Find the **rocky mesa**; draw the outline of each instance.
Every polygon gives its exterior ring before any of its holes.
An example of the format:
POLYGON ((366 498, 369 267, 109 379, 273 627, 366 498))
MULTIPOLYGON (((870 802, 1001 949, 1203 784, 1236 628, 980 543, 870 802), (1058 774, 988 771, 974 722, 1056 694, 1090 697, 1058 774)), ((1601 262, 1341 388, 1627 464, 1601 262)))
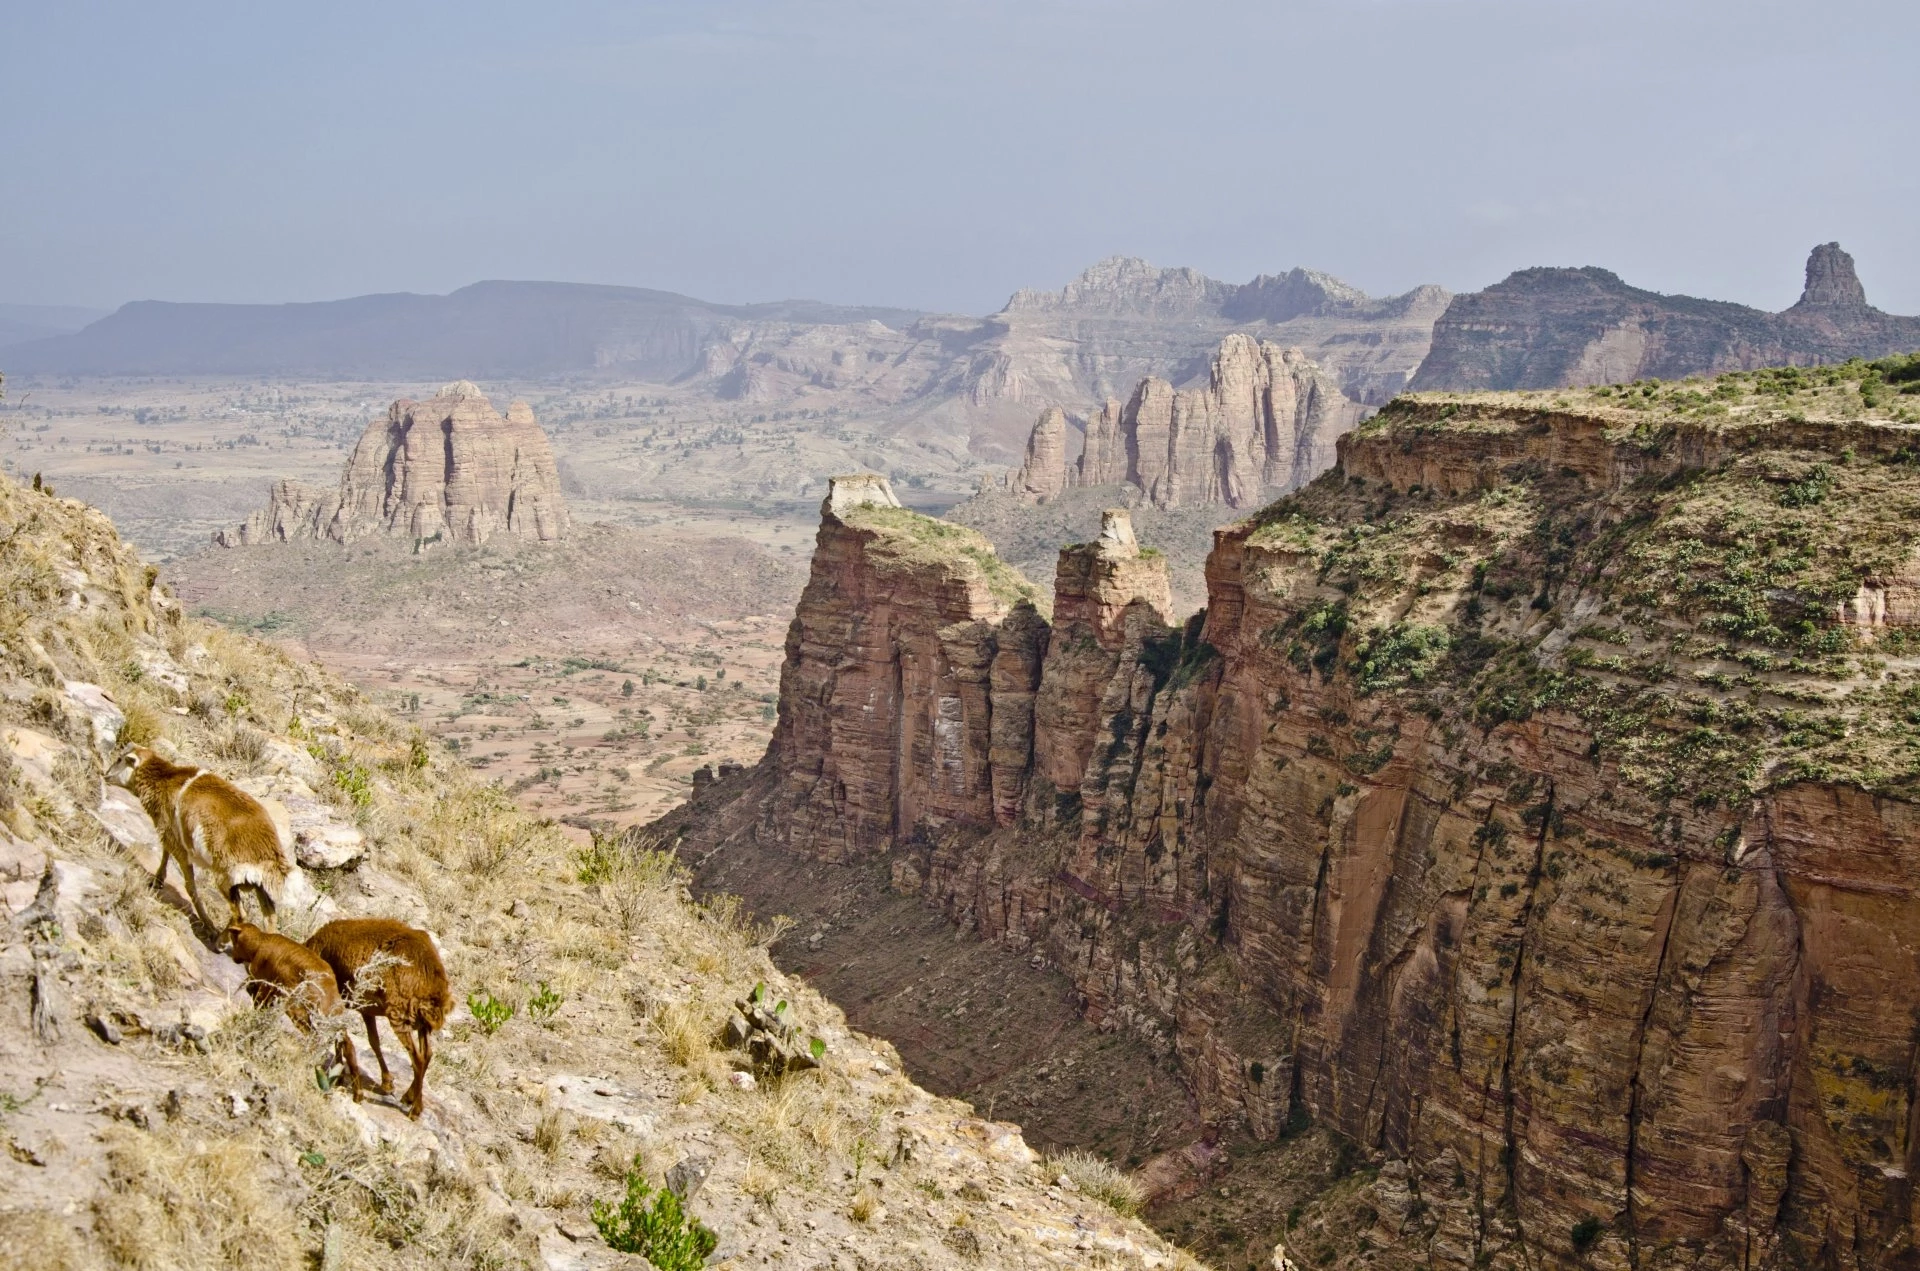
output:
POLYGON ((1555 393, 1404 397, 1341 441, 1335 470, 1216 537, 1204 614, 1168 625, 1164 568, 1113 515, 1100 540, 1062 550, 1049 616, 962 531, 863 499, 825 507, 813 574, 788 636, 777 733, 761 765, 712 785, 671 826, 707 863, 762 849, 823 861, 886 859, 895 882, 970 930, 1068 970, 1089 1016, 1172 1051, 1215 1136, 1274 1142, 1309 1124, 1333 1132, 1371 1166, 1302 1210, 1267 1217, 1294 1261, 1317 1266, 1897 1267, 1913 1258, 1916 1067, 1911 1021, 1920 1014, 1920 733, 1920 463, 1911 361, 1732 375, 1710 383, 1555 393))
POLYGON ((474 546, 501 532, 542 542, 565 538, 571 524, 551 445, 525 402, 514 401, 503 418, 473 382, 447 383, 429 401, 395 400, 384 418, 370 421, 343 470, 338 490, 319 490, 289 479, 274 483, 268 505, 235 529, 216 532, 213 542, 224 547, 308 539, 345 543, 366 535, 381 534, 474 546))

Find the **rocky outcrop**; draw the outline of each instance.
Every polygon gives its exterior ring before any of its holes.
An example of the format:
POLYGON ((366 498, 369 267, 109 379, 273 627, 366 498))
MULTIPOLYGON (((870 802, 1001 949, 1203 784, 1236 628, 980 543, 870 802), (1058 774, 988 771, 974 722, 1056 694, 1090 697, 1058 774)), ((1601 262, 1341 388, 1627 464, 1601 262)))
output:
POLYGON ((1089 1016, 1171 1048, 1212 1125, 1267 1139, 1304 1119, 1329 1127, 1379 1164, 1398 1195, 1393 1243, 1368 1257, 1403 1267, 1905 1267, 1913 1244, 1916 1064, 1908 1022, 1920 1008, 1920 750, 1912 745, 1906 680, 1883 681, 1880 657, 1910 614, 1885 606, 1870 658, 1830 605, 1920 560, 1920 490, 1903 425, 1754 413, 1704 418, 1466 398, 1401 402, 1341 441, 1336 471, 1216 538, 1205 615, 1170 629, 1154 564, 1115 517, 1100 541, 1061 552, 1053 617, 989 595, 976 545, 900 510, 824 515, 812 578, 788 641, 776 740, 762 764, 679 821, 684 851, 705 858, 749 839, 817 859, 888 859, 893 879, 970 929, 1070 970, 1089 1016), (1796 547, 1756 573, 1753 525, 1796 547), (1817 461, 1824 486, 1816 504, 1784 491, 1817 461))
POLYGON ((1410 384, 1414 390, 1537 389, 1684 377, 1778 365, 1818 365, 1920 350, 1920 318, 1886 314, 1868 305, 1851 257, 1835 242, 1816 247, 1807 262, 1805 291, 1797 304, 1778 314, 1729 303, 1660 294, 1631 287, 1610 272, 1599 268, 1522 270, 1484 291, 1455 297, 1435 326, 1432 347, 1410 384))
POLYGON ((224 546, 325 538, 342 543, 370 534, 405 536, 420 542, 483 543, 500 532, 543 542, 566 536, 571 522, 550 445, 525 402, 514 401, 503 418, 473 383, 461 381, 443 386, 431 401, 396 400, 384 419, 370 422, 345 468, 338 491, 320 491, 293 481, 276 482, 268 506, 235 530, 217 532, 214 543, 224 546))
POLYGON ((1008 485, 1014 493, 1038 499, 1056 498, 1068 484, 1066 453, 1067 420, 1064 411, 1057 407, 1049 407, 1041 415, 1028 439, 1025 460, 1008 485))
POLYGON ((1040 499, 1054 497, 1069 486, 1135 486, 1158 508, 1214 503, 1247 508, 1308 481, 1333 463, 1335 439, 1358 423, 1362 412, 1304 353, 1238 334, 1228 336, 1213 356, 1206 386, 1183 391, 1156 377, 1142 380, 1125 405, 1111 399, 1087 425, 1083 452, 1070 470, 1065 462, 1065 415, 1055 408, 1043 413, 1029 439, 1026 462, 1006 483, 1013 493, 1040 499))

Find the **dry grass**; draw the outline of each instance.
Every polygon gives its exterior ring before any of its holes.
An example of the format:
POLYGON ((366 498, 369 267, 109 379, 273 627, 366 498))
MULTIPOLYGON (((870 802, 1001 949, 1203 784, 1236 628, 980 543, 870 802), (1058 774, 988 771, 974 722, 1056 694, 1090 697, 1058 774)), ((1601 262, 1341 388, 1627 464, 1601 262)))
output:
POLYGON ((92 1204, 96 1241, 114 1264, 142 1271, 230 1268, 234 1271, 299 1271, 306 1265, 300 1224, 262 1159, 264 1146, 251 1131, 213 1140, 163 1129, 146 1132, 114 1129, 107 1150, 108 1185, 92 1204))
POLYGON ((1122 1215, 1133 1216, 1138 1214, 1145 1201, 1144 1191, 1136 1180, 1103 1158, 1086 1151, 1076 1150, 1048 1157, 1045 1164, 1048 1176, 1067 1176, 1081 1193, 1106 1204, 1122 1215))
POLYGON ((70 1223, 52 1215, 36 1211, 0 1213, 0 1271, 89 1271, 102 1265, 70 1223))
POLYGON ((849 1206, 849 1216, 860 1223, 871 1223, 885 1211, 877 1190, 870 1186, 863 1186, 856 1193, 849 1206))
POLYGON ((552 1108, 544 1111, 536 1123, 532 1133, 532 1144, 550 1161, 557 1161, 564 1152, 571 1132, 573 1118, 563 1109, 552 1108))
POLYGON ((657 1033, 661 1049, 670 1062, 701 1075, 705 1074, 713 1059, 719 1031, 719 1023, 708 1004, 690 1000, 663 1002, 651 1011, 649 1017, 657 1033))
POLYGON ((151 747, 163 735, 164 729, 161 714, 146 702, 129 702, 124 706, 125 720, 119 731, 118 744, 122 747, 139 745, 151 747))

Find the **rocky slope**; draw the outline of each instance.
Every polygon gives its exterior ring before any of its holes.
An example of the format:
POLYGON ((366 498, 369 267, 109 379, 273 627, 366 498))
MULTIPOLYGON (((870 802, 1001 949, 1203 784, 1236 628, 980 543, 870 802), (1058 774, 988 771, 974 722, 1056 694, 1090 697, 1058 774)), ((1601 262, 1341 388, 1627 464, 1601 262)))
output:
POLYGON ((1920 747, 1911 723, 1920 658, 1920 423, 1900 387, 1920 382, 1920 366, 1855 365, 1624 390, 1401 399, 1342 441, 1336 470, 1216 538, 1205 615, 1169 627, 1164 572, 1120 530, 1061 553, 1050 620, 955 531, 893 509, 830 508, 788 646, 777 735, 762 765, 724 781, 674 827, 709 869, 735 851, 888 863, 894 881, 969 929, 1069 972, 1092 1019, 1172 1049, 1215 1135, 1277 1141, 1311 1123, 1371 1162, 1316 1201, 1264 1219, 1298 1263, 1360 1266, 1902 1266, 1912 1257, 1916 1014, 1920 747))
POLYGON ((1535 389, 1700 375, 1769 366, 1838 363, 1854 357, 1875 358, 1920 349, 1920 318, 1889 315, 1868 305, 1851 257, 1835 242, 1816 247, 1808 258, 1804 294, 1792 308, 1776 314, 1730 303, 1659 294, 1631 287, 1605 269, 1527 269, 1483 291, 1454 297, 1434 328, 1432 348, 1410 385, 1417 390, 1535 389))
POLYGON ((215 544, 227 547, 308 539, 345 543, 367 535, 382 534, 474 546, 501 532, 543 542, 564 538, 571 524, 550 443, 525 402, 514 401, 503 418, 474 383, 460 381, 444 385, 430 401, 395 400, 384 419, 370 421, 342 473, 338 491, 321 491, 287 479, 273 484, 269 504, 234 530, 215 533, 215 544))
POLYGON ((1094 1195, 1100 1176, 1076 1162, 1042 1164, 1018 1132, 910 1085, 890 1047, 853 1033, 830 1003, 772 968, 765 949, 779 928, 752 924, 728 901, 693 904, 669 858, 604 842, 577 844, 445 759, 347 685, 260 643, 191 619, 97 511, 0 479, 0 1144, 0 1268, 538 1268, 573 1271, 647 1265, 605 1247, 586 1211, 634 1177, 676 1184, 720 1238, 713 1266, 1182 1266, 1193 1262, 1094 1195), (462 1006, 436 1040, 425 1118, 411 1122, 389 1097, 354 1103, 320 1071, 331 1042, 248 1005, 240 972, 189 922, 177 884, 154 890, 155 831, 134 802, 101 786, 103 760, 136 739, 216 768, 285 806, 301 863, 280 918, 296 937, 334 914, 397 916, 435 932, 462 1006), (826 1049, 817 1068, 748 1082, 749 1054, 723 1040, 732 1004, 758 980, 826 1049))

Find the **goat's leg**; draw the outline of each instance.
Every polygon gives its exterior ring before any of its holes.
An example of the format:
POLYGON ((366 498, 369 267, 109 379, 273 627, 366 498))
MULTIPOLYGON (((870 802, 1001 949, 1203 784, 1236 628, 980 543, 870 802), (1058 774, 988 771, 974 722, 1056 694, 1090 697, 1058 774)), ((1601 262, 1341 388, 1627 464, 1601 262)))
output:
POLYGON ((229 902, 234 912, 236 921, 246 920, 247 916, 242 897, 244 892, 251 891, 257 900, 261 920, 260 926, 271 934, 276 932, 273 903, 265 888, 255 882, 235 883, 228 893, 229 902))
POLYGON ((393 1080, 382 1050, 377 1028, 377 1015, 372 1009, 366 1009, 361 1012, 368 1034, 370 1043, 379 1067, 381 1077, 380 1094, 392 1094, 393 1080))
MULTIPOLYGON (((156 890, 162 890, 165 885, 169 866, 172 862, 172 856, 170 851, 163 843, 160 855, 160 861, 153 879, 153 885, 156 890)), ((185 870, 183 866, 182 871, 184 876, 185 870)))
POLYGON ((343 1026, 339 1041, 339 1053, 345 1069, 354 1101, 359 1103, 362 1099, 363 1076, 358 1064, 354 1044, 350 1035, 343 1026))
POLYGON ((397 1028, 395 1030, 407 1052, 413 1071, 412 1081, 402 1101, 408 1106, 410 1117, 417 1120, 421 1116, 424 1106, 424 1085, 426 1065, 431 1061, 425 1031, 416 1028, 397 1028))
POLYGON ((186 881, 188 896, 195 912, 208 932, 217 934, 225 929, 225 925, 214 922, 202 898, 195 872, 184 860, 181 864, 181 871, 186 881))

